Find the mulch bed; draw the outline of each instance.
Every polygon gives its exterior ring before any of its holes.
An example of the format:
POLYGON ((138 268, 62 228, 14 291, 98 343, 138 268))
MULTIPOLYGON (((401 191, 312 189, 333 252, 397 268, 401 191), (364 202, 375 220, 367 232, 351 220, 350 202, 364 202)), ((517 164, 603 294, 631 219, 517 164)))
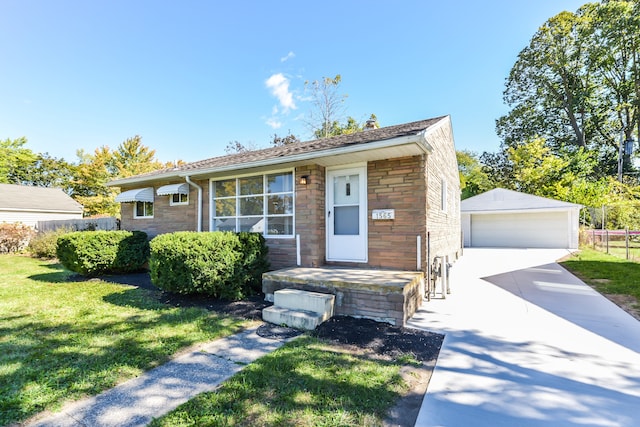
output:
MULTIPOLYGON (((362 348, 382 356, 394 358, 404 354, 412 354, 418 361, 425 362, 436 360, 444 337, 440 334, 408 328, 399 327, 376 321, 345 316, 335 316, 318 326, 312 335, 334 343, 362 348)), ((165 304, 178 307, 200 307, 209 310, 251 320, 262 320, 262 309, 271 305, 262 294, 252 296, 240 301, 228 301, 202 296, 183 295, 161 291, 152 284, 148 273, 136 273, 136 274, 105 276, 100 279, 110 282, 130 285, 157 291, 159 301, 165 304)), ((267 324, 257 332, 264 337, 283 338, 298 335, 299 331, 280 326, 267 324)))

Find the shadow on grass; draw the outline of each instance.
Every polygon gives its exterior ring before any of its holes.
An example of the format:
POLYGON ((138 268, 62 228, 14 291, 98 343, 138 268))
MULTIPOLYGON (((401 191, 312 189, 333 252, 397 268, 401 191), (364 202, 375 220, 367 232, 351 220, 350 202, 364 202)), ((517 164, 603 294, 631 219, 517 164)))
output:
POLYGON ((64 282, 68 281, 75 274, 65 269, 60 263, 46 262, 41 262, 39 266, 53 271, 50 273, 37 274, 28 276, 28 278, 39 282, 56 283, 64 282))
POLYGON ((390 361, 373 361, 364 357, 331 350, 317 339, 310 337, 302 337, 251 364, 222 385, 216 392, 204 393, 180 407, 165 417, 153 422, 151 426, 168 426, 187 422, 192 425, 277 425, 286 426, 309 425, 377 425, 401 395, 402 383, 398 364, 390 361))
MULTIPOLYGON (((194 309, 169 309, 155 313, 133 313, 129 316, 110 316, 109 320, 102 319, 60 322, 56 324, 15 316, 0 317, 3 338, 0 342, 0 358, 3 368, 0 377, 0 425, 7 425, 24 420, 46 409, 54 409, 65 401, 96 394, 113 386, 124 378, 132 376, 166 361, 178 350, 194 344, 196 339, 190 334, 165 334, 157 327, 165 324, 167 328, 180 327, 189 322, 197 322, 197 328, 212 336, 232 333, 239 330, 235 323, 225 318, 203 315, 202 310, 194 309), (155 329, 158 333, 146 333, 155 329)), ((146 302, 142 291, 133 289, 105 297, 120 305, 148 309, 163 308, 156 301, 146 302)))

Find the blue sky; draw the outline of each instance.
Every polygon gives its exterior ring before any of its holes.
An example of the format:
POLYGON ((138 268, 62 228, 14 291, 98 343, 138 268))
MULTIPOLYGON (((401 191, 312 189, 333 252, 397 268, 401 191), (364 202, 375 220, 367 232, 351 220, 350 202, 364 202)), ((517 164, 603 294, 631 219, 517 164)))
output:
POLYGON ((375 112, 382 127, 448 114, 452 117, 456 147, 478 152, 498 150, 500 142, 494 131, 495 120, 508 111, 502 100, 503 83, 518 54, 541 24, 563 10, 574 11, 586 1, 560 0, 370 1, 198 1, 94 0, 90 1, 0 0, 0 140, 25 136, 30 149, 75 162, 77 148, 91 152, 102 144, 113 148, 129 137, 140 135, 144 144, 156 150, 157 159, 193 161, 224 154, 224 148, 230 140, 266 147, 275 132, 282 137, 290 132, 307 141, 311 135, 301 120, 312 108, 304 92, 304 82, 341 74, 340 92, 347 95, 346 114, 362 121, 375 112))

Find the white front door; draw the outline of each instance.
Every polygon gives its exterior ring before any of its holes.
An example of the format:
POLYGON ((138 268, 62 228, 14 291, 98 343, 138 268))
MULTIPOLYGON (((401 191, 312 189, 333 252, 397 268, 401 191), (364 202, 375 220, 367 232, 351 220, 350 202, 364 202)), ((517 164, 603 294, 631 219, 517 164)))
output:
POLYGON ((367 190, 366 181, 367 175, 366 166, 327 170, 326 206, 327 250, 327 261, 367 262, 367 190))

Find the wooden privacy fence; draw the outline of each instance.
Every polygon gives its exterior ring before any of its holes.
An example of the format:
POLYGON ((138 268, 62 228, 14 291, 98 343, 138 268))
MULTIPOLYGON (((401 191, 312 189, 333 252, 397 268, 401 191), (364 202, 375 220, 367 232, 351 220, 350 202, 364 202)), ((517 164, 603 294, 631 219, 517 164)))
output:
POLYGON ((103 218, 96 218, 76 219, 60 220, 38 221, 35 229, 39 232, 43 232, 55 230, 62 228, 67 228, 73 231, 98 230, 118 230, 120 225, 118 219, 114 217, 107 217, 103 218))
POLYGON ((593 229, 586 232, 589 242, 584 242, 590 245, 595 249, 600 250, 612 255, 624 257, 628 260, 633 260, 640 259, 640 231, 634 230, 611 230, 593 229))

